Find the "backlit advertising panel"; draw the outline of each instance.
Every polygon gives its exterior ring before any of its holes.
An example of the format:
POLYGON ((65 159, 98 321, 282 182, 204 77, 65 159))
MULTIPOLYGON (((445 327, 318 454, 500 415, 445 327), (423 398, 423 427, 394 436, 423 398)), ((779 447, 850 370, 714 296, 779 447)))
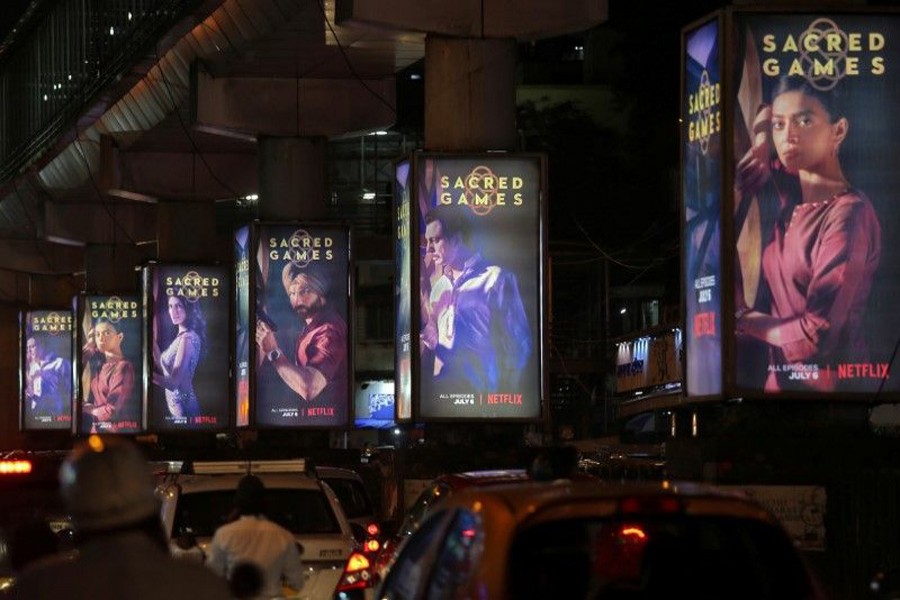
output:
POLYGON ((416 209, 418 315, 418 383, 416 419, 537 419, 541 416, 543 335, 541 294, 543 286, 542 201, 542 161, 540 156, 460 156, 420 154, 415 157, 416 209))
POLYGON ((411 178, 410 161, 404 160, 396 165, 394 188, 394 221, 396 237, 395 244, 395 343, 396 419, 403 421, 412 419, 412 355, 411 346, 412 332, 411 325, 412 321, 411 284, 410 196, 411 192, 410 182, 411 178))
POLYGON ((250 297, 249 274, 251 241, 249 225, 237 229, 235 233, 235 324, 236 330, 233 372, 235 376, 235 426, 242 427, 249 425, 250 348, 252 331, 250 327, 250 297))
POLYGON ((283 224, 261 224, 257 226, 256 273, 256 366, 255 423, 261 427, 343 427, 349 425, 351 356, 352 339, 348 332, 350 265, 349 230, 343 226, 283 224))
POLYGON ((21 405, 21 426, 23 430, 70 430, 72 423, 73 391, 72 365, 73 321, 72 310, 30 310, 22 313, 22 342, 21 405))
POLYGON ((735 14, 736 49, 734 97, 734 190, 731 203, 736 274, 734 280, 734 380, 740 394, 870 398, 883 387, 884 394, 900 392, 900 378, 890 378, 891 359, 900 335, 900 314, 895 305, 900 293, 900 208, 895 197, 900 185, 900 121, 891 117, 900 102, 900 17, 895 14, 735 14))
POLYGON ((78 341, 80 350, 76 358, 78 417, 78 432, 83 434, 96 433, 137 433, 143 429, 143 316, 140 299, 135 295, 117 295, 87 294, 80 297, 78 303, 78 341))
POLYGON ((369 380, 360 382, 356 386, 354 405, 354 424, 356 428, 389 428, 395 425, 395 388, 393 380, 369 380))
POLYGON ((684 39, 684 84, 682 105, 683 265, 683 282, 685 314, 686 386, 688 396, 712 396, 722 392, 722 306, 721 223, 722 154, 721 141, 722 114, 721 97, 720 41, 718 21, 713 20, 687 33, 684 39))
POLYGON ((148 299, 150 330, 148 431, 222 430, 229 426, 229 409, 231 394, 229 379, 230 284, 231 276, 227 268, 216 265, 160 265, 145 266, 144 277, 145 295, 148 299))

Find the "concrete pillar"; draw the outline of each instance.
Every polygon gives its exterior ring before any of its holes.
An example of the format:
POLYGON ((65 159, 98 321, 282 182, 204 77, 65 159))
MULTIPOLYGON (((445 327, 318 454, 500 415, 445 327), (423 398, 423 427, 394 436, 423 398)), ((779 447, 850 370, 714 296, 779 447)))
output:
POLYGON ((516 150, 516 126, 515 77, 517 45, 515 39, 465 39, 429 35, 426 39, 425 64, 425 148, 432 151, 455 151, 516 150))
POLYGON ((309 137, 260 137, 259 142, 259 216, 261 220, 276 220, 319 219, 328 215, 325 186, 326 140, 323 136, 309 137))
POLYGON ((230 254, 231 246, 219 242, 216 236, 215 217, 215 207, 213 203, 160 202, 158 209, 158 227, 157 258, 162 262, 233 260, 230 254))
POLYGON ((138 248, 129 244, 88 244, 85 249, 85 289, 90 292, 130 293, 137 293, 139 289, 139 277, 135 269, 142 262, 144 257, 138 248))

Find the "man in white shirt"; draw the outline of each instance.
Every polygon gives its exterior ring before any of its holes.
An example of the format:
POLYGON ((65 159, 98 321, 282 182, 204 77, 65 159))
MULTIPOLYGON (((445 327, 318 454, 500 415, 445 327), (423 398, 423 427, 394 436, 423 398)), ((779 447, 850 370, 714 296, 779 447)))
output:
POLYGON ((260 569, 263 579, 260 598, 276 598, 282 596, 282 579, 295 590, 301 590, 304 578, 300 556, 293 534, 265 517, 265 486, 257 476, 247 475, 238 484, 235 502, 238 519, 217 529, 209 546, 207 564, 213 571, 230 579, 239 565, 249 563, 260 569))

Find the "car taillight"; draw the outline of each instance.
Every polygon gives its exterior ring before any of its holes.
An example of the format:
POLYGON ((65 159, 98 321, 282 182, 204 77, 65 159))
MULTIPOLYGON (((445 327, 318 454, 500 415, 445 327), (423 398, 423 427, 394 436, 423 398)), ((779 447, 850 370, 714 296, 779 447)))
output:
POLYGON ((648 497, 628 497, 620 499, 618 503, 618 511, 622 514, 640 514, 677 513, 682 511, 681 503, 678 498, 666 496, 656 497, 650 496, 648 497))
POLYGON ((355 551, 347 560, 343 573, 335 591, 338 592, 344 592, 356 589, 364 589, 372 586, 373 580, 371 573, 371 564, 368 558, 363 554, 355 551))
POLYGON ((27 460, 2 460, 0 463, 0 475, 17 474, 27 474, 32 472, 32 463, 27 460))
POLYGON ((377 523, 372 522, 368 525, 366 529, 368 536, 373 537, 377 537, 380 533, 380 529, 377 523))
POLYGON ((372 554, 376 552, 380 549, 380 542, 376 539, 370 539, 365 542, 364 547, 365 552, 372 554))

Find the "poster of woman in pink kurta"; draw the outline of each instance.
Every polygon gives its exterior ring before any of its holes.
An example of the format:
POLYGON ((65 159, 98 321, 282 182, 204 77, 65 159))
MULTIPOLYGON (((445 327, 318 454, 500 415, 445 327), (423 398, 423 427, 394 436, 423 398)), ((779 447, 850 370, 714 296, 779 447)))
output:
POLYGON ((737 270, 734 289, 736 382, 739 388, 768 394, 805 392, 871 395, 880 391, 898 391, 898 382, 889 378, 899 324, 892 301, 900 289, 896 201, 892 198, 900 183, 896 167, 891 165, 900 134, 889 121, 875 120, 875 115, 888 114, 900 96, 900 55, 893 49, 900 38, 900 20, 859 15, 777 15, 749 14, 737 19, 743 57, 736 102, 734 214, 737 270))

